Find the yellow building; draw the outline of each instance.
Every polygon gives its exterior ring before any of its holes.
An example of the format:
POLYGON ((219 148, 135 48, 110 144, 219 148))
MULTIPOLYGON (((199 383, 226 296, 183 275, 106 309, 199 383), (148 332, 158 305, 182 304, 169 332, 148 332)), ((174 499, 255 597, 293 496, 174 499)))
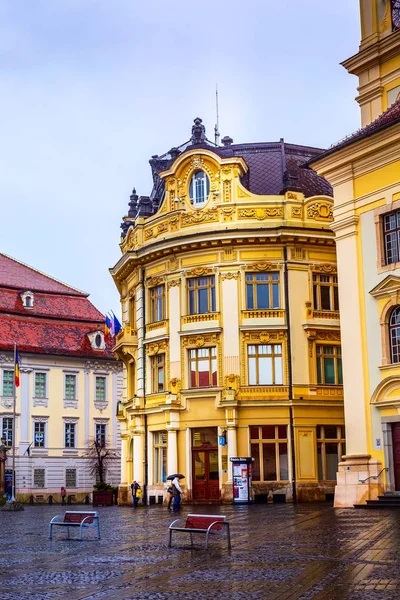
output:
POLYGON ((350 506, 375 498, 384 491, 400 492, 400 258, 400 1, 360 0, 362 37, 359 52, 343 63, 349 72, 359 76, 359 97, 363 129, 311 162, 313 170, 330 181, 334 191, 334 222, 331 226, 336 235, 343 358, 347 452, 339 468, 335 498, 335 506, 350 506))
POLYGON ((108 464, 107 479, 108 483, 118 484, 120 477, 119 440, 119 424, 116 418, 117 403, 122 387, 121 364, 114 359, 112 352, 113 341, 104 335, 104 317, 89 300, 87 295, 5 255, 0 253, 0 427, 4 445, 9 448, 5 469, 6 481, 0 481, 0 491, 11 487, 12 475, 12 448, 15 447, 16 495, 19 501, 46 502, 51 495, 55 501, 60 501, 61 487, 65 487, 72 501, 83 501, 92 491, 97 476, 91 471, 95 463, 85 455, 88 447, 96 439, 113 451, 113 457, 108 464), (20 384, 16 389, 16 406, 14 423, 14 344, 18 345, 20 384))
POLYGON ((115 353, 124 363, 125 397, 119 408, 122 441, 120 501, 130 502, 130 484, 133 478, 146 486, 148 502, 160 502, 165 494, 167 474, 182 472, 186 499, 196 502, 232 501, 232 474, 230 457, 253 457, 253 482, 257 501, 265 501, 272 493, 285 500, 320 500, 333 493, 338 460, 345 451, 340 338, 334 235, 329 226, 332 220, 332 190, 325 180, 297 165, 320 154, 322 150, 284 143, 236 144, 227 136, 219 147, 208 141, 200 118, 194 121, 190 142, 150 161, 155 183, 150 197, 138 197, 133 190, 128 216, 123 219, 122 256, 111 272, 121 296, 123 329, 117 337, 115 353))

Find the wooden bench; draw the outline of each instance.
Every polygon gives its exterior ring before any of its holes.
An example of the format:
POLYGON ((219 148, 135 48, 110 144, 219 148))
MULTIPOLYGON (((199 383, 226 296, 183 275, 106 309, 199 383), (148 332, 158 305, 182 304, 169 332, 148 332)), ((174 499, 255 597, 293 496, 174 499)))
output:
POLYGON ((100 528, 99 517, 97 511, 68 511, 63 515, 57 515, 50 521, 49 532, 49 538, 52 539, 52 530, 53 526, 62 526, 67 527, 68 537, 69 539, 69 527, 79 527, 79 539, 82 540, 82 534, 83 528, 94 528, 97 523, 98 539, 100 539, 100 528))
POLYGON ((193 534, 205 534, 206 538, 206 549, 208 549, 209 534, 215 535, 222 534, 226 530, 228 545, 228 549, 231 549, 230 531, 226 516, 193 514, 189 514, 186 519, 177 519, 172 522, 169 527, 169 534, 168 547, 172 547, 172 532, 176 531, 190 534, 191 540, 191 544, 193 547, 193 534))

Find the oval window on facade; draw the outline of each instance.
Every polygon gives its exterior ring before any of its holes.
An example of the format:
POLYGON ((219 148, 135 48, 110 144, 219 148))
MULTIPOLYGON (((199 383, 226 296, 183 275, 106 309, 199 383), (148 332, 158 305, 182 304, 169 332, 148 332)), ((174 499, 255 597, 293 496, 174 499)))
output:
POLYGON ((203 206, 206 202, 208 198, 210 190, 210 182, 208 177, 204 171, 198 171, 192 176, 189 190, 191 202, 194 207, 199 207, 203 206))
POLYGON ((97 334, 95 338, 95 343, 96 347, 100 348, 102 344, 102 338, 100 334, 97 334))

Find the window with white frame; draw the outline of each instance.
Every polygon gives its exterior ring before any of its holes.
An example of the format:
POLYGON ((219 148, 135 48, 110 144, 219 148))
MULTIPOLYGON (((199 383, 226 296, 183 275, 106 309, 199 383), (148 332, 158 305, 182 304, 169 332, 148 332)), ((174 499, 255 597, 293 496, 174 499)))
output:
POLYGON ((76 438, 76 423, 72 423, 66 422, 64 425, 65 448, 75 448, 76 438))
POLYGON ((95 428, 95 436, 96 442, 102 446, 106 446, 106 424, 104 423, 96 423, 95 428))
POLYGON ((5 436, 6 442, 5 440, 5 445, 9 447, 13 446, 12 445, 13 423, 13 418, 9 417, 3 417, 2 422, 2 435, 5 436))
POLYGON ((205 348, 189 349, 190 388, 217 386, 217 364, 216 347, 209 347, 205 348))
POLYGON ((95 379, 95 400, 98 402, 105 402, 106 400, 106 377, 104 376, 96 376, 95 379))
POLYGON ((67 468, 66 471, 66 479, 65 477, 66 483, 66 488, 72 488, 77 487, 77 474, 76 469, 72 468, 67 468))
POLYGON ((33 481, 34 487, 39 488, 44 488, 45 486, 45 469, 43 468, 35 468, 34 471, 33 477, 33 481))
POLYGON ((34 424, 34 447, 37 448, 44 448, 45 446, 46 438, 45 440, 46 432, 46 423, 42 421, 35 421, 34 424))
POLYGON ((3 370, 2 387, 2 395, 5 397, 12 397, 14 394, 14 371, 12 370, 3 370))
POLYGON ((165 483, 167 475, 167 432, 165 431, 153 432, 153 441, 154 463, 154 483, 165 483))
POLYGON ((208 198, 210 191, 210 182, 208 177, 204 171, 200 170, 193 174, 190 182, 189 189, 189 193, 191 201, 194 207, 199 207, 203 206, 206 202, 208 198))
POLYGON ((34 385, 34 397, 37 398, 46 398, 47 396, 47 374, 44 372, 35 372, 34 385))
POLYGON ((248 370, 248 385, 279 385, 283 384, 282 349, 282 344, 271 344, 269 345, 257 344, 247 346, 248 370))
POLYGON ((69 399, 74 400, 76 399, 76 374, 66 374, 65 377, 65 399, 69 399))

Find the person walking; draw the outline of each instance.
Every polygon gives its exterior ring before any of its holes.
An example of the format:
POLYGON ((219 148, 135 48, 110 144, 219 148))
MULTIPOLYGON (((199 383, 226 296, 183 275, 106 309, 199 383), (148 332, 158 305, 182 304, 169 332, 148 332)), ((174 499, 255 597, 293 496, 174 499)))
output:
POLYGON ((131 485, 132 497, 133 501, 133 505, 135 509, 137 508, 139 500, 142 494, 141 488, 139 484, 136 480, 134 480, 131 485))
POLYGON ((168 510, 171 511, 171 505, 174 497, 172 484, 168 487, 167 491, 169 494, 168 506, 168 510))
POLYGON ((180 509, 181 507, 181 498, 182 490, 179 483, 179 479, 180 478, 176 477, 172 480, 173 496, 173 510, 176 511, 180 509))
POLYGON ((65 504, 65 500, 67 492, 66 493, 66 488, 62 486, 61 488, 60 497, 61 495, 61 500, 62 504, 65 504))

